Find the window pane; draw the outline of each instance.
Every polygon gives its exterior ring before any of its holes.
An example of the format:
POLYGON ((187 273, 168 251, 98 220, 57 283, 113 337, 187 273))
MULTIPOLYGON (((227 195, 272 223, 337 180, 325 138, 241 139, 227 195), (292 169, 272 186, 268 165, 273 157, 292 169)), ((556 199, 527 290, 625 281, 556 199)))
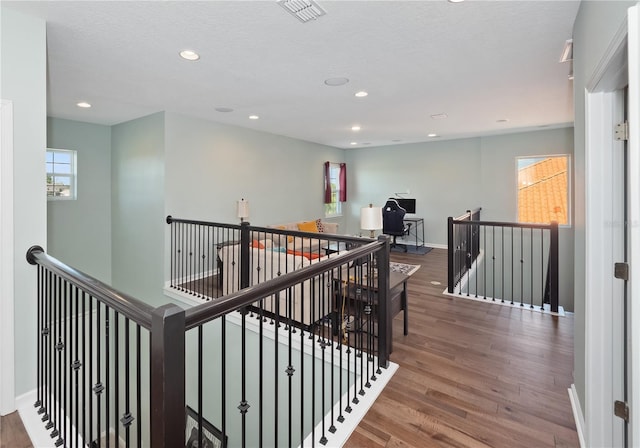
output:
POLYGON ((568 195, 568 156, 554 156, 550 157, 539 157, 518 159, 518 222, 547 224, 553 221, 563 224, 569 224, 568 195))

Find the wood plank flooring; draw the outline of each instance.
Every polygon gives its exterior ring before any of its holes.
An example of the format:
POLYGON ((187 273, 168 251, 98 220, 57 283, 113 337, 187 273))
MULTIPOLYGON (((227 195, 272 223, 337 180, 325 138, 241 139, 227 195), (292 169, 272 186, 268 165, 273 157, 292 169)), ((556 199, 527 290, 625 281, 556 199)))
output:
POLYGON ((20 417, 18 412, 16 411, 0 418, 0 448, 32 448, 33 446, 20 417))
POLYGON ((578 447, 579 443, 567 390, 573 381, 573 316, 557 317, 521 309, 486 304, 443 295, 446 284, 446 250, 436 248, 424 256, 392 252, 391 261, 423 265, 409 280, 409 336, 402 335, 402 313, 396 317, 394 323, 394 349, 390 360, 400 365, 399 369, 345 446, 350 447, 528 447, 578 447))

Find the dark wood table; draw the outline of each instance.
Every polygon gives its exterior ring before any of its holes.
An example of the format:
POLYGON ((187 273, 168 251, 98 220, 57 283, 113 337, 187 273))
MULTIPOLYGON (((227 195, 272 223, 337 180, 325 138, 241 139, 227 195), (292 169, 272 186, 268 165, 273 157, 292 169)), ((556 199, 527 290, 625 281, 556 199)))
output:
MULTIPOLYGON (((377 286, 371 286, 351 280, 345 280, 341 281, 336 280, 336 323, 341 322, 341 315, 340 311, 346 299, 350 309, 355 306, 371 306, 370 314, 377 314, 378 296, 378 290, 377 286), (371 295, 368 293, 371 287, 371 295)), ((390 311, 387 316, 388 339, 387 344, 391 353, 392 349, 392 333, 393 335, 392 323, 394 318, 400 311, 404 311, 403 319, 404 329, 404 335, 408 335, 407 281, 411 277, 398 272, 391 272, 389 278, 389 291, 390 311)), ((337 324, 335 329, 339 328, 337 324)))

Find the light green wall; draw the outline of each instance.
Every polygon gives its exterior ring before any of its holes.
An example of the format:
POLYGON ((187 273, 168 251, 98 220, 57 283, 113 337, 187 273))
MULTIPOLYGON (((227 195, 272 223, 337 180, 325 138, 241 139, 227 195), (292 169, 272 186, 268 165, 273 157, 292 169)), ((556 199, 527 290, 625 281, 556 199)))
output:
POLYGON ((35 243, 46 248, 47 237, 46 233, 45 158, 46 136, 46 27, 44 21, 18 13, 2 6, 0 11, 1 17, 1 73, 0 98, 13 101, 14 209, 14 273, 15 353, 17 357, 15 367, 15 395, 21 395, 35 388, 36 372, 36 356, 21 356, 21 354, 35 354, 36 346, 36 268, 26 263, 25 256, 27 249, 35 243))
POLYGON ((281 136, 213 122, 177 114, 166 113, 166 212, 176 217, 203 219, 219 222, 237 222, 236 211, 236 201, 244 197, 250 204, 250 222, 255 225, 264 225, 324 217, 323 192, 323 163, 328 160, 335 162, 343 162, 343 150, 281 136))
POLYGON ((47 146, 51 148, 77 150, 77 200, 47 201, 47 218, 48 252, 62 261, 108 284, 111 284, 111 127, 61 119, 49 118, 47 129, 47 146))
POLYGON ((112 131, 111 181, 112 187, 111 205, 112 241, 112 281, 113 287, 156 306, 169 302, 163 296, 164 278, 163 274, 164 258, 164 211, 165 173, 164 112, 149 116, 113 126, 112 131))
POLYGON ((436 142, 410 144, 346 150, 349 169, 348 233, 360 234, 359 223, 360 209, 370 203, 382 206, 388 197, 393 197, 394 193, 410 191, 406 196, 416 198, 416 215, 425 219, 425 237, 427 244, 446 245, 446 216, 458 216, 468 209, 480 205, 479 185, 481 178, 478 168, 481 162, 480 139, 461 139, 436 142))
POLYGON ((573 40, 574 91, 574 111, 575 121, 574 134, 575 138, 574 175, 575 192, 574 199, 574 222, 575 240, 574 259, 576 260, 574 270, 575 297, 574 344, 574 383, 583 411, 585 402, 585 309, 584 305, 586 272, 585 261, 585 190, 586 185, 585 172, 585 87, 591 79, 613 38, 625 22, 628 8, 636 4, 636 1, 582 1, 574 26, 573 40))

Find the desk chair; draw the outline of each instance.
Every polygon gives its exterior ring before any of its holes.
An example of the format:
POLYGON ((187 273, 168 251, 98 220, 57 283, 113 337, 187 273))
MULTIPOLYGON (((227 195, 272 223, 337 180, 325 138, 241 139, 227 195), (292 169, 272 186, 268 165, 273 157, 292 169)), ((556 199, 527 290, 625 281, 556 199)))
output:
POLYGON ((402 244, 398 245, 396 241, 397 237, 401 237, 409 233, 411 224, 404 224, 404 217, 407 211, 399 205, 397 201, 393 199, 389 199, 385 204, 382 211, 383 221, 383 234, 393 236, 393 240, 390 247, 403 246, 406 253, 407 251, 407 246, 402 244))

